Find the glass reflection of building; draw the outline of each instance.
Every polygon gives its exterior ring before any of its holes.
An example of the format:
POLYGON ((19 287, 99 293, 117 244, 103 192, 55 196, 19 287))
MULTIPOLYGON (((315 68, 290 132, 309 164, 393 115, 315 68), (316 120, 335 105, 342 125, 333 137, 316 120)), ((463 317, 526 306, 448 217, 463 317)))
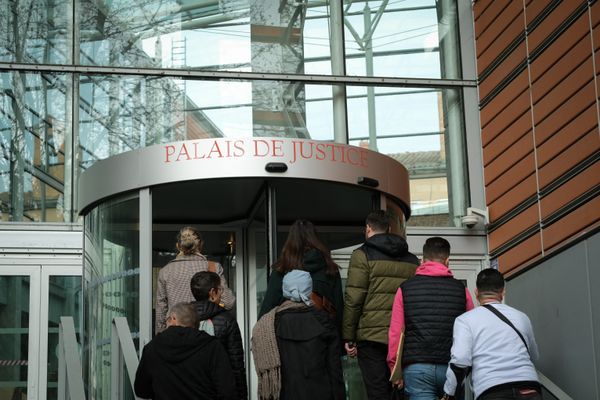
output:
MULTIPOLYGON (((307 138, 364 146, 395 158, 406 166, 411 176, 412 214, 408 226, 435 227, 459 226, 469 199, 466 148, 464 90, 475 90, 473 76, 464 77, 460 46, 458 6, 456 0, 350 1, 171 0, 115 1, 80 0, 66 1, 0 0, 0 41, 0 145, 0 221, 78 223, 77 194, 79 175, 97 161, 128 151, 165 142, 198 138, 272 136, 307 138)), ((127 214, 132 227, 137 223, 137 199, 100 205, 86 217, 86 277, 87 325, 118 316, 135 316, 138 263, 135 231, 113 225, 113 216, 127 214)), ((110 332, 94 332, 100 336, 88 339, 100 346, 89 354, 91 364, 106 372, 99 356, 110 332)), ((128 321, 135 333, 136 319, 128 321)))

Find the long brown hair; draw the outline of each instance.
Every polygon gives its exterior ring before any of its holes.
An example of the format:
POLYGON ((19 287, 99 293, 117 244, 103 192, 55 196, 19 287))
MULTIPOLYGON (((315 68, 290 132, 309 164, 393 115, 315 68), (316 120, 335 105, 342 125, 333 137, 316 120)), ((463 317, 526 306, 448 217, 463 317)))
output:
POLYGON ((316 249, 323 255, 326 263, 326 274, 332 276, 339 275, 339 266, 333 261, 329 250, 318 237, 313 223, 307 220, 299 219, 292 224, 285 243, 284 244, 280 257, 274 265, 274 269, 283 274, 295 269, 303 269, 305 253, 309 250, 316 249))

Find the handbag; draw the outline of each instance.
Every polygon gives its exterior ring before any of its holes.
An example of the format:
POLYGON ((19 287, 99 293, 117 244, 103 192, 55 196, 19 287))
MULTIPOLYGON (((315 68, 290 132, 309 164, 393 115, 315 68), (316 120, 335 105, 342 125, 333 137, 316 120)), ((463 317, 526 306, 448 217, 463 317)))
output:
POLYGON ((336 314, 336 309, 333 303, 327 298, 323 296, 318 293, 313 291, 311 294, 311 299, 316 309, 322 310, 326 312, 331 318, 335 318, 336 314))

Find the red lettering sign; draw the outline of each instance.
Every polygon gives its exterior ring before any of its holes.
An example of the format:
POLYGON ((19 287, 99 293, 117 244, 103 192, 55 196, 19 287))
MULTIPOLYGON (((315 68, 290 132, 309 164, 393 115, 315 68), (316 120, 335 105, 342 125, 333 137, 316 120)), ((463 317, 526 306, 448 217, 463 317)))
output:
POLYGON ((287 158, 288 164, 294 164, 306 160, 313 160, 325 162, 347 164, 358 167, 367 167, 368 153, 366 149, 349 146, 341 144, 307 140, 261 139, 235 140, 216 139, 212 140, 202 140, 182 142, 164 146, 165 155, 164 162, 169 163, 193 160, 250 157, 263 158, 267 157, 280 158, 287 158))

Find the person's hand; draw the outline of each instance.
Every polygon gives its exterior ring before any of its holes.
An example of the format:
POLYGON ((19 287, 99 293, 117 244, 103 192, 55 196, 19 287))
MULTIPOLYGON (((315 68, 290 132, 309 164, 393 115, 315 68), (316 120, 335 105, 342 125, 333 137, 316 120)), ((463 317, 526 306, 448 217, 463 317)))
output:
POLYGON ((355 344, 351 342, 346 342, 344 345, 344 347, 348 356, 352 357, 356 357, 357 355, 357 349, 355 344))
POLYGON ((398 388, 398 389, 402 389, 404 386, 403 378, 392 382, 392 386, 398 388))

